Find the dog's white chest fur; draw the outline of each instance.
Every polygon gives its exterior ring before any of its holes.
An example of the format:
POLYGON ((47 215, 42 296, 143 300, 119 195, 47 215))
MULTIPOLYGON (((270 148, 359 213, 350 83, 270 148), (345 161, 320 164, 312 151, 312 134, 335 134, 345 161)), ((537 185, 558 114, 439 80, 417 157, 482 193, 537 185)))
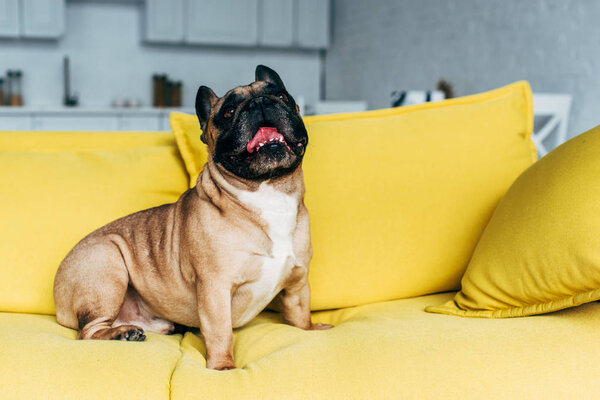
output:
POLYGON ((251 291, 253 297, 246 308, 233 323, 234 327, 241 326, 248 322, 264 309, 282 288, 283 281, 295 264, 295 257, 293 249, 293 234, 296 226, 299 201, 297 197, 280 192, 268 184, 263 182, 255 192, 243 192, 239 199, 245 204, 259 211, 260 216, 267 226, 267 233, 272 242, 272 249, 268 256, 263 257, 260 275, 257 280, 247 284, 251 291))

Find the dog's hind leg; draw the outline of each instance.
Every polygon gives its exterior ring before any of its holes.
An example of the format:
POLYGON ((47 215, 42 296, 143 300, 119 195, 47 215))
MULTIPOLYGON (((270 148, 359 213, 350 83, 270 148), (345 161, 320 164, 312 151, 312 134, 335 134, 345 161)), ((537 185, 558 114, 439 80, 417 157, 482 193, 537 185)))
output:
POLYGON ((164 319, 156 317, 134 288, 130 286, 127 290, 124 301, 121 307, 118 315, 112 326, 115 327, 123 325, 135 325, 140 327, 147 331, 163 334, 171 334, 175 332, 175 327, 173 323, 164 319))
POLYGON ((83 240, 67 256, 60 266, 55 279, 54 292, 58 323, 79 330, 78 339, 92 339, 140 341, 145 339, 144 331, 141 327, 131 324, 113 325, 124 302, 129 282, 129 276, 121 253, 116 245, 110 241, 90 243, 83 240))

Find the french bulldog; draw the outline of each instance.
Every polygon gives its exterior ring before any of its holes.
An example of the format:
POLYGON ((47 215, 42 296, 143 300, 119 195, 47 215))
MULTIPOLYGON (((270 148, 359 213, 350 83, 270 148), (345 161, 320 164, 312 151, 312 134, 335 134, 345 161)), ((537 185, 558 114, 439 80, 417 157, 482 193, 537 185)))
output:
POLYGON ((67 255, 60 265, 54 281, 54 296, 58 323, 78 331, 78 339, 108 339, 144 341, 146 331, 168 334, 174 332, 174 323, 199 328, 206 347, 207 368, 222 370, 235 368, 232 329, 246 324, 270 304, 281 312, 286 323, 305 330, 329 329, 333 326, 311 322, 308 269, 312 254, 308 213, 303 201, 304 193, 302 162, 308 142, 308 136, 297 106, 277 73, 268 67, 260 65, 255 70, 255 83, 234 88, 220 98, 208 87, 200 86, 196 99, 196 110, 202 130, 201 139, 207 146, 209 159, 198 178, 196 186, 183 193, 176 202, 138 212, 112 222, 86 236, 67 255))

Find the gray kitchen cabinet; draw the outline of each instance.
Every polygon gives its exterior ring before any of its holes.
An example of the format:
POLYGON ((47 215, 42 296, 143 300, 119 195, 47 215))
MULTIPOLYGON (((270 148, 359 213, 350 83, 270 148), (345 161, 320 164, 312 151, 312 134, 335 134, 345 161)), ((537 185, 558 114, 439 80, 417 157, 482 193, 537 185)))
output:
POLYGON ((65 0, 21 0, 22 12, 22 17, 21 36, 31 38, 48 38, 52 39, 60 37, 64 33, 65 27, 65 0))
POLYGON ((175 43, 182 42, 184 38, 184 0, 146 0, 144 12, 144 39, 148 42, 168 43, 171 42, 175 43))
POLYGON ((0 0, 0 37, 19 37, 19 0, 0 0))
POLYGON ((330 39, 330 5, 329 0, 298 0, 297 31, 297 43, 300 47, 313 48, 328 48, 330 39))
POLYGON ((258 45, 258 0, 187 0, 185 11, 186 15, 184 39, 186 43, 199 44, 237 45, 248 46, 258 45))
POLYGON ((144 23, 144 40, 148 42, 177 43, 212 45, 281 47, 296 47, 316 49, 323 49, 329 47, 330 37, 330 0, 145 0, 144 23))
POLYGON ((294 0, 262 0, 260 4, 259 25, 259 44, 265 46, 289 46, 293 45, 294 39, 294 0))

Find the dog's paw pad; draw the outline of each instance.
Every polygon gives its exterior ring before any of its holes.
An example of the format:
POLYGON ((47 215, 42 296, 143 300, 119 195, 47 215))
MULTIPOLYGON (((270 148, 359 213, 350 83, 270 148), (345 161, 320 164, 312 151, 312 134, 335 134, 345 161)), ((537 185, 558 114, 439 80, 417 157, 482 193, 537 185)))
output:
POLYGON ((143 341, 147 338, 146 337, 143 330, 141 329, 135 329, 129 331, 128 341, 143 341))
POLYGON ((131 341, 145 341, 146 337, 142 328, 133 328, 131 329, 125 330, 117 334, 111 338, 112 340, 131 341))

